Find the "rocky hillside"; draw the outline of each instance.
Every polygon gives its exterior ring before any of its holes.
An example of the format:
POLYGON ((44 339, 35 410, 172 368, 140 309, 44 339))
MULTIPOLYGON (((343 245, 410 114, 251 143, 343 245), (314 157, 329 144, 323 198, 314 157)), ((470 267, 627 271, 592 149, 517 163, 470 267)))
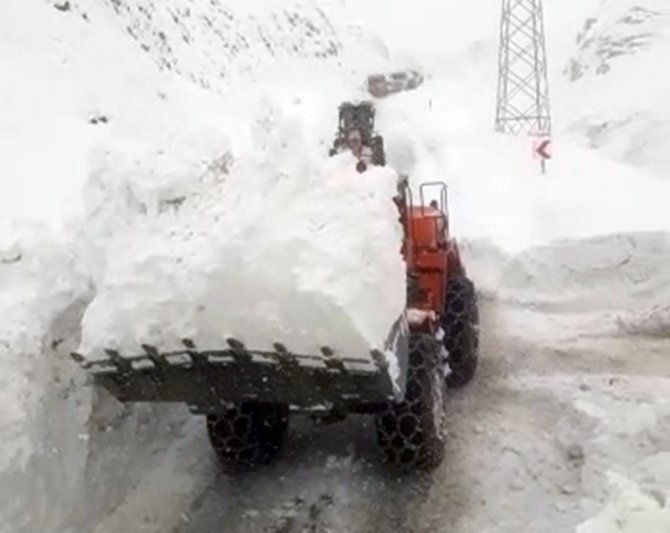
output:
POLYGON ((665 66, 670 48, 670 6, 662 0, 641 0, 633 3, 628 0, 615 0, 603 3, 596 16, 589 17, 576 37, 576 52, 565 67, 564 74, 570 84, 566 90, 570 98, 568 130, 577 135, 582 143, 628 163, 666 175, 670 174, 670 104, 667 97, 670 86, 670 76, 665 66))

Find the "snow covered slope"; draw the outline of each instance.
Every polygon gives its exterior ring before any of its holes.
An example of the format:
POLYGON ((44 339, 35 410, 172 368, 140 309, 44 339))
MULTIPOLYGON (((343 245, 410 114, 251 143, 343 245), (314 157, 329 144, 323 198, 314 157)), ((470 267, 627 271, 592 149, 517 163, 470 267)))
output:
POLYGON ((565 114, 561 121, 578 139, 584 146, 601 150, 605 153, 630 164, 657 172, 666 177, 670 176, 670 103, 667 96, 670 91, 670 76, 664 66, 670 53, 670 8, 665 0, 648 0, 632 3, 625 0, 606 1, 586 19, 576 38, 576 52, 569 60, 564 72, 570 83, 563 96, 569 102, 560 108, 565 114))
MULTIPOLYGON (((379 104, 380 128, 384 131, 391 164, 411 176, 415 183, 442 178, 448 182, 453 229, 460 238, 487 239, 510 251, 519 251, 529 246, 547 244, 556 239, 587 237, 632 231, 670 231, 670 218, 663 198, 667 190, 663 175, 648 169, 636 168, 606 154, 575 143, 574 133, 560 127, 575 116, 572 109, 581 101, 583 95, 570 92, 561 74, 562 66, 550 60, 555 56, 568 56, 567 50, 549 49, 551 75, 556 81, 554 117, 558 125, 553 144, 555 157, 547 166, 547 175, 541 175, 539 162, 532 158, 531 139, 503 137, 492 132, 492 119, 495 115, 495 98, 497 43, 495 39, 469 41, 462 29, 445 35, 445 42, 460 38, 459 52, 449 55, 439 47, 428 58, 430 76, 419 91, 401 94, 379 104)), ((432 13, 437 20, 449 20, 448 27, 454 24, 451 8, 443 7, 432 13)), ((402 35, 405 53, 423 49, 424 41, 414 42, 402 35)), ((663 158, 667 152, 664 148, 648 146, 655 157, 663 158)), ((466 21, 475 6, 458 4, 466 21)), ((602 84, 619 84, 616 79, 609 80, 606 74, 602 84)), ((421 34, 429 40, 435 36, 429 30, 421 34)), ((664 136, 653 136, 659 142, 664 142, 664 136)), ((481 29, 476 25, 474 38, 481 29)), ((486 28, 487 18, 481 21, 486 28)))
MULTIPOLYGON (((670 77, 664 67, 670 50, 670 12, 666 0, 586 0, 565 5, 559 2, 544 2, 551 103, 555 134, 589 149, 596 149, 606 156, 667 177, 670 173, 669 146, 670 104, 666 96, 670 88, 670 77)), ((359 2, 350 10, 364 19, 367 27, 383 35, 392 58, 402 64, 414 62, 426 71, 429 78, 444 82, 432 90, 433 110, 438 109, 434 97, 440 96, 452 103, 440 124, 453 126, 462 136, 463 126, 479 135, 490 131, 495 109, 495 92, 500 1, 495 0, 472 2, 457 0, 445 4, 436 0, 422 0, 419 8, 398 0, 391 0, 380 10, 375 1, 359 2)), ((488 146, 490 142, 477 139, 478 146, 488 146)), ((556 147, 557 160, 561 147, 556 147)))
MULTIPOLYGON (((0 95, 7 112, 3 113, 0 133, 3 144, 0 179, 4 190, 0 212, 4 222, 18 214, 56 223, 81 204, 76 198, 87 177, 87 154, 92 146, 123 138, 156 145, 176 131, 191 130, 230 122, 232 109, 241 117, 247 109, 238 106, 245 93, 274 93, 272 85, 253 84, 261 71, 268 82, 271 71, 279 82, 297 64, 320 70, 319 79, 305 79, 306 85, 291 89, 292 101, 324 84, 341 88, 343 78, 348 88, 362 81, 356 77, 365 66, 365 60, 346 70, 339 66, 348 54, 378 61, 378 54, 360 52, 368 45, 343 23, 335 30, 336 15, 326 17, 327 7, 307 0, 279 8, 271 2, 237 3, 215 2, 153 2, 13 1, 3 2, 1 55, 6 76, 13 83, 3 84, 0 95), (243 86, 222 113, 223 100, 202 87, 210 87, 217 92, 230 91, 234 80, 243 86), (38 187, 44 194, 33 194, 38 187)), ((334 109, 323 109, 330 116, 334 109)))

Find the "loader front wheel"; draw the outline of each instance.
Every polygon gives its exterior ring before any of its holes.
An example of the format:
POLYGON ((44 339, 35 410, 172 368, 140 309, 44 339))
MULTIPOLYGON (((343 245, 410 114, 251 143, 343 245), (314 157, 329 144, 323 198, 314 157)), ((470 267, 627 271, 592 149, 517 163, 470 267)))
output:
POLYGON ((376 416, 376 425, 378 440, 384 457, 387 463, 402 471, 431 469, 439 465, 443 459, 446 436, 445 426, 446 418, 444 398, 445 387, 444 378, 444 364, 442 356, 442 348, 439 343, 432 335, 416 333, 410 336, 409 356, 405 397, 401 402, 388 402, 376 416))
POLYGON ((289 411, 288 406, 280 404, 253 402, 244 402, 216 414, 207 416, 207 429, 211 444, 225 469, 245 469, 258 465, 267 464, 274 458, 281 448, 288 425, 288 419, 289 411))
POLYGON ((444 345, 449 355, 448 359, 450 372, 446 379, 449 388, 459 388, 470 382, 474 376, 478 365, 479 337, 479 318, 477 297, 474 285, 470 279, 464 276, 459 276, 448 281, 445 308, 445 313, 441 324, 445 334, 444 345))

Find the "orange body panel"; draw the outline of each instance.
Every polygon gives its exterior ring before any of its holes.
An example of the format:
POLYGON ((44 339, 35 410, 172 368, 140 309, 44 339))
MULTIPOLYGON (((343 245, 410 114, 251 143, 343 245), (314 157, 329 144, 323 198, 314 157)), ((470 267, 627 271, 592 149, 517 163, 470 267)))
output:
POLYGON ((413 301, 407 303, 410 307, 427 311, 434 311, 438 316, 443 313, 446 293, 446 287, 449 277, 463 273, 457 246, 455 242, 449 238, 448 229, 448 222, 446 214, 434 207, 416 206, 408 206, 405 219, 406 229, 406 241, 403 248, 409 274, 413 276, 416 284, 413 301))

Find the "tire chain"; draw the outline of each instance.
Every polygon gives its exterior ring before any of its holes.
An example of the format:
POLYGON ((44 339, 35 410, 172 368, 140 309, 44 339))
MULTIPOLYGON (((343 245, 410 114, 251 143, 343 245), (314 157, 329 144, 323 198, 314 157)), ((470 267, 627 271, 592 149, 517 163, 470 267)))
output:
POLYGON ((219 415, 211 415, 207 417, 207 427, 212 445, 220 459, 225 465, 243 467, 267 463, 275 454, 278 450, 287 427, 288 412, 282 406, 270 404, 259 404, 245 403, 229 409, 219 415))
POLYGON ((445 334, 445 347, 449 352, 449 364, 453 377, 455 373, 458 377, 447 378, 449 385, 457 387, 469 382, 473 375, 477 365, 477 361, 479 345, 479 320, 476 295, 473 284, 466 278, 457 278, 449 284, 446 305, 446 315, 441 324, 445 334))
POLYGON ((444 385, 439 343, 429 335, 422 335, 410 340, 410 351, 408 376, 404 401, 397 403, 388 402, 377 416, 376 423, 379 442, 387 462, 403 470, 413 468, 425 469, 436 465, 442 459, 444 443, 446 439, 444 404, 444 385))

